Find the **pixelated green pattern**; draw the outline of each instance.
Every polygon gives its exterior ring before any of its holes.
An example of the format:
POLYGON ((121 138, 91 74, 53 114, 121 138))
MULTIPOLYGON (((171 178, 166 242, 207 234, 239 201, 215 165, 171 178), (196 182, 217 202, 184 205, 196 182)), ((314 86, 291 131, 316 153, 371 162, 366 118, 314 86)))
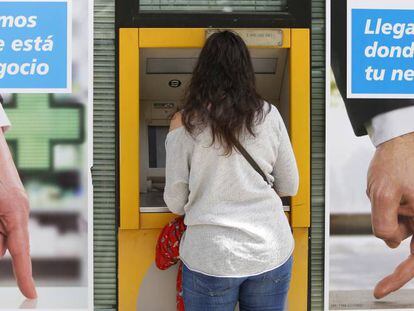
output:
POLYGON ((21 94, 16 96, 16 107, 6 109, 6 112, 12 124, 11 130, 6 135, 6 139, 17 141, 17 164, 19 169, 42 169, 46 170, 52 167, 52 146, 51 142, 54 141, 64 143, 65 141, 79 139, 81 128, 79 113, 79 109, 63 107, 52 107, 49 102, 50 98, 48 94, 21 94))

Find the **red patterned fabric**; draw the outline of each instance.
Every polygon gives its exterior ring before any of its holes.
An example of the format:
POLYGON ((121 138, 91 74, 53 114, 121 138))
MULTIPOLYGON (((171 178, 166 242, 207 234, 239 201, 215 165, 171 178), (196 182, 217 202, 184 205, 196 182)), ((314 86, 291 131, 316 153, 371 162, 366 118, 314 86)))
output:
MULTIPOLYGON (((186 229, 186 225, 184 223, 184 215, 176 218, 171 221, 164 227, 159 235, 156 247, 156 257, 155 259, 156 265, 159 269, 164 270, 175 264, 179 262, 179 245, 182 235, 186 229)), ((182 264, 180 261, 178 271, 176 287, 177 291, 177 297, 176 301, 177 307, 177 311, 184 311, 184 303, 182 295, 182 264)))

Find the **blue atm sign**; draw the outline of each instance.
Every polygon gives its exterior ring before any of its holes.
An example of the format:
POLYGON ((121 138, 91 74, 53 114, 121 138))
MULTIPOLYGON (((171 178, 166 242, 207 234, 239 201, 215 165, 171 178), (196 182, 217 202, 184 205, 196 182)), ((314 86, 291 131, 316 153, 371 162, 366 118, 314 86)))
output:
POLYGON ((23 1, 9 0, 0 0, 0 92, 30 93, 48 93, 71 92, 71 11, 70 0, 60 0, 38 1, 27 0, 23 1))
POLYGON ((414 94, 414 1, 397 1, 348 0, 347 59, 347 98, 412 98, 414 94))

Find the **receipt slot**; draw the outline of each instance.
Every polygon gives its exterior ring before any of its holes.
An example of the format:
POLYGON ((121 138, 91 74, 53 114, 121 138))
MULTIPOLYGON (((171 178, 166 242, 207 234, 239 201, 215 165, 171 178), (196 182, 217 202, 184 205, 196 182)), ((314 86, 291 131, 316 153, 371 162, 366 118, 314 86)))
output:
MULTIPOLYGON (((154 264, 155 244, 161 228, 176 216, 170 213, 166 207, 162 196, 165 183, 165 138, 168 132, 169 120, 179 104, 197 58, 206 39, 214 29, 202 28, 143 28, 119 28, 119 197, 120 219, 118 235, 118 278, 119 310, 175 311, 175 293, 176 267, 166 271, 158 271, 154 264)), ((300 173, 300 187, 297 196, 290 198, 289 206, 285 206, 295 239, 294 268, 287 309, 297 311, 306 310, 308 293, 308 243, 310 220, 310 62, 309 29, 277 28, 237 28, 233 30, 241 35, 249 47, 256 76, 258 91, 267 101, 278 107, 288 127, 300 173)))

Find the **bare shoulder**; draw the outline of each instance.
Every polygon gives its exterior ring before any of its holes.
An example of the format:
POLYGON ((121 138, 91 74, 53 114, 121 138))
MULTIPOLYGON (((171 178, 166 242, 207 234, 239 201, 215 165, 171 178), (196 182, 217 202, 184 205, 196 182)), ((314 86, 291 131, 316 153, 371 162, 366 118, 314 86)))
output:
POLYGON ((169 131, 171 131, 178 128, 183 126, 182 121, 182 116, 181 112, 176 112, 173 116, 170 122, 170 126, 169 131))
POLYGON ((281 118, 280 113, 277 107, 272 104, 265 102, 264 110, 265 116, 265 120, 270 124, 274 125, 278 125, 280 122, 281 118))

